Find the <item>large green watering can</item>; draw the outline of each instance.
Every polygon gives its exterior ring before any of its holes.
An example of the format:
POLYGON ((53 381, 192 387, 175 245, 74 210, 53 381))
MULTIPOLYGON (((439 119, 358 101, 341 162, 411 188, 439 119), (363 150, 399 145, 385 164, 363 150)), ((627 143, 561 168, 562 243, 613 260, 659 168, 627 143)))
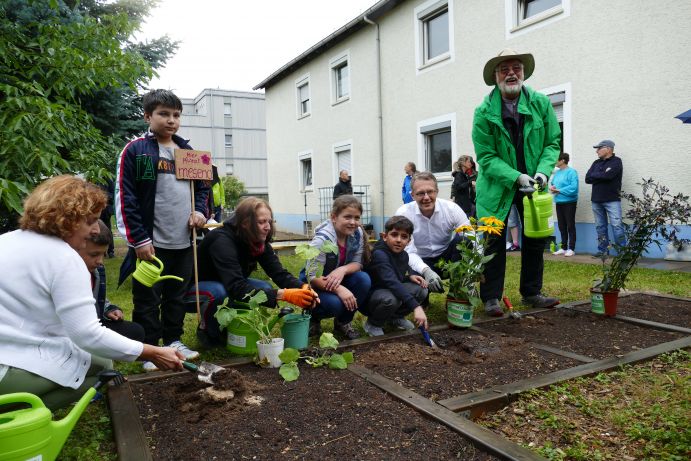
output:
POLYGON ((164 268, 161 260, 153 256, 153 261, 144 261, 137 259, 136 264, 136 268, 132 275, 135 280, 148 287, 152 287, 154 284, 164 280, 170 279, 182 282, 182 278, 172 275, 160 276, 164 268))
POLYGON ((538 178, 538 186, 537 190, 533 187, 529 186, 518 189, 525 194, 523 199, 524 219, 524 233, 527 237, 534 238, 544 238, 552 236, 554 232, 552 213, 552 196, 546 189, 542 183, 541 178, 538 178))
POLYGON ((58 421, 53 421, 51 412, 36 395, 24 392, 0 395, 0 405, 13 404, 22 404, 29 407, 0 414, 0 461, 51 461, 56 459, 71 431, 81 415, 100 387, 112 379, 117 378, 116 382, 122 382, 123 378, 119 372, 112 370, 106 370, 98 374, 98 382, 83 395, 66 417, 58 421))

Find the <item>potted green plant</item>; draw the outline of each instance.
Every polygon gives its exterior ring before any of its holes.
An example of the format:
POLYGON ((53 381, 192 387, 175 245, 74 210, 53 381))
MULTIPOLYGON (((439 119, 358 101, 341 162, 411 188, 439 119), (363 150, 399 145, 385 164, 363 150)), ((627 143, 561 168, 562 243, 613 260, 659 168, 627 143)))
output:
POLYGON ((314 368, 327 365, 330 369, 345 369, 354 361, 353 352, 345 352, 341 354, 336 352, 339 343, 332 333, 322 333, 319 342, 319 348, 314 351, 314 355, 301 355, 299 351, 292 348, 287 348, 279 355, 283 363, 279 370, 279 374, 283 377, 285 381, 292 381, 297 380, 300 374, 298 366, 298 361, 302 359, 314 368))
POLYGON ((622 192, 622 198, 627 200, 629 206, 624 215, 631 224, 624 224, 626 244, 622 246, 613 243, 616 254, 608 265, 606 254, 602 258, 602 276, 594 280, 591 290, 592 312, 611 316, 615 316, 619 291, 624 288, 627 277, 644 252, 652 243, 660 248, 669 241, 678 246, 688 244, 689 240, 677 237, 678 230, 677 225, 682 224, 687 225, 691 218, 691 207, 688 196, 681 193, 672 195, 667 187, 649 178, 637 184, 643 189, 640 197, 633 194, 622 192))
POLYGON ((228 298, 225 299, 223 304, 219 306, 214 316, 218 321, 221 329, 228 328, 235 322, 245 326, 255 334, 258 339, 256 343, 259 364, 263 366, 278 367, 282 364, 278 357, 284 346, 283 338, 273 336, 272 331, 274 326, 280 318, 275 309, 265 307, 260 305, 268 300, 265 291, 257 290, 246 296, 247 304, 235 303, 228 307, 228 298), (238 304, 248 309, 237 309, 238 304))
POLYGON ((469 224, 458 227, 455 231, 460 234, 462 238, 457 247, 461 256, 458 261, 440 261, 438 265, 448 277, 448 284, 449 288, 446 301, 447 315, 447 321, 451 327, 468 327, 472 325, 472 318, 473 310, 482 306, 483 304, 479 296, 479 285, 483 278, 484 267, 495 255, 486 253, 482 250, 488 246, 488 239, 501 234, 505 223, 493 216, 478 219, 470 218, 469 224))

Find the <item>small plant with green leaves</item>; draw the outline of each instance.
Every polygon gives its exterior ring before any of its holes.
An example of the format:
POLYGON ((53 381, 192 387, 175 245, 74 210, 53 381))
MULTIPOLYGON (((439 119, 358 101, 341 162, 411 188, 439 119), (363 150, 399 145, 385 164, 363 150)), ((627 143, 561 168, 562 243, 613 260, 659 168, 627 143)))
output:
POLYGON ((300 374, 297 362, 301 359, 313 367, 318 367, 327 366, 332 369, 347 369, 348 365, 354 362, 353 352, 335 353, 339 343, 335 338, 332 333, 322 333, 319 342, 319 348, 312 349, 314 355, 301 355, 298 350, 291 348, 286 348, 279 356, 283 364, 279 370, 279 374, 283 377, 285 381, 293 381, 297 380, 300 374))
MULTIPOLYGON (((246 311, 240 312, 234 307, 228 306, 229 298, 224 299, 223 304, 219 305, 214 316, 217 320, 221 329, 226 329, 235 319, 252 329, 259 337, 260 342, 266 344, 270 344, 273 337, 269 325, 273 315, 273 310, 260 305, 268 300, 266 293, 261 290, 256 290, 245 296, 247 309, 246 311)), ((234 305, 242 304, 244 303, 235 303, 234 305)))
POLYGON ((677 225, 687 225, 691 220, 691 205, 689 201, 689 196, 682 193, 672 195, 667 187, 649 178, 637 184, 643 189, 641 197, 628 193, 621 193, 622 198, 628 201, 629 207, 624 216, 632 223, 625 225, 626 245, 613 244, 618 254, 612 259, 611 264, 606 264, 606 253, 602 258, 602 266, 603 274, 601 278, 594 280, 593 288, 603 292, 614 291, 622 289, 630 272, 648 247, 654 244, 661 249, 664 243, 671 242, 677 249, 689 244, 689 240, 679 238, 677 225))
POLYGON ((294 253, 305 261, 305 265, 304 269, 307 281, 307 283, 310 283, 312 278, 310 274, 316 274, 319 267, 317 260, 318 256, 322 253, 327 254, 327 253, 338 254, 338 248, 336 244, 327 240, 322 243, 320 248, 315 247, 305 243, 296 246, 294 253))

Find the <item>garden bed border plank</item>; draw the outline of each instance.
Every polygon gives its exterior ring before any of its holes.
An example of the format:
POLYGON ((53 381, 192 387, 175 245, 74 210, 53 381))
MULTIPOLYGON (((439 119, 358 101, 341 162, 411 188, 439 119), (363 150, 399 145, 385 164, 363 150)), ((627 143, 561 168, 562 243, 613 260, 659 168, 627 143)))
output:
POLYGON ((125 461, 131 460, 144 461, 153 461, 146 434, 141 423, 141 418, 128 382, 121 385, 110 385, 108 389, 108 403, 118 459, 125 461))
POLYGON ((463 412, 474 417, 488 411, 492 411, 507 405, 521 393, 529 390, 541 388, 564 381, 580 377, 589 376, 603 371, 607 371, 626 364, 632 364, 650 359, 661 354, 677 350, 691 347, 691 335, 683 338, 627 353, 619 357, 612 357, 543 375, 507 384, 492 387, 484 390, 466 394, 438 401, 437 403, 455 412, 463 412))
POLYGON ((361 365, 349 365, 348 370, 418 411, 447 426, 464 437, 483 450, 507 460, 526 461, 542 461, 546 459, 528 449, 516 444, 440 405, 387 378, 361 365))

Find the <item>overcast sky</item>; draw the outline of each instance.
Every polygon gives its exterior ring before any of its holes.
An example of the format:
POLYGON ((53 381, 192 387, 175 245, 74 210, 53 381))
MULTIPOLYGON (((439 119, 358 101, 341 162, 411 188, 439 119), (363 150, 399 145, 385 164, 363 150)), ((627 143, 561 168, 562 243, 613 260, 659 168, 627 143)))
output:
POLYGON ((276 70, 375 4, 376 0, 163 0, 150 15, 137 38, 141 40, 167 35, 180 42, 178 51, 159 72, 160 77, 152 80, 150 87, 172 89, 179 97, 193 98, 205 88, 249 91, 276 70))

